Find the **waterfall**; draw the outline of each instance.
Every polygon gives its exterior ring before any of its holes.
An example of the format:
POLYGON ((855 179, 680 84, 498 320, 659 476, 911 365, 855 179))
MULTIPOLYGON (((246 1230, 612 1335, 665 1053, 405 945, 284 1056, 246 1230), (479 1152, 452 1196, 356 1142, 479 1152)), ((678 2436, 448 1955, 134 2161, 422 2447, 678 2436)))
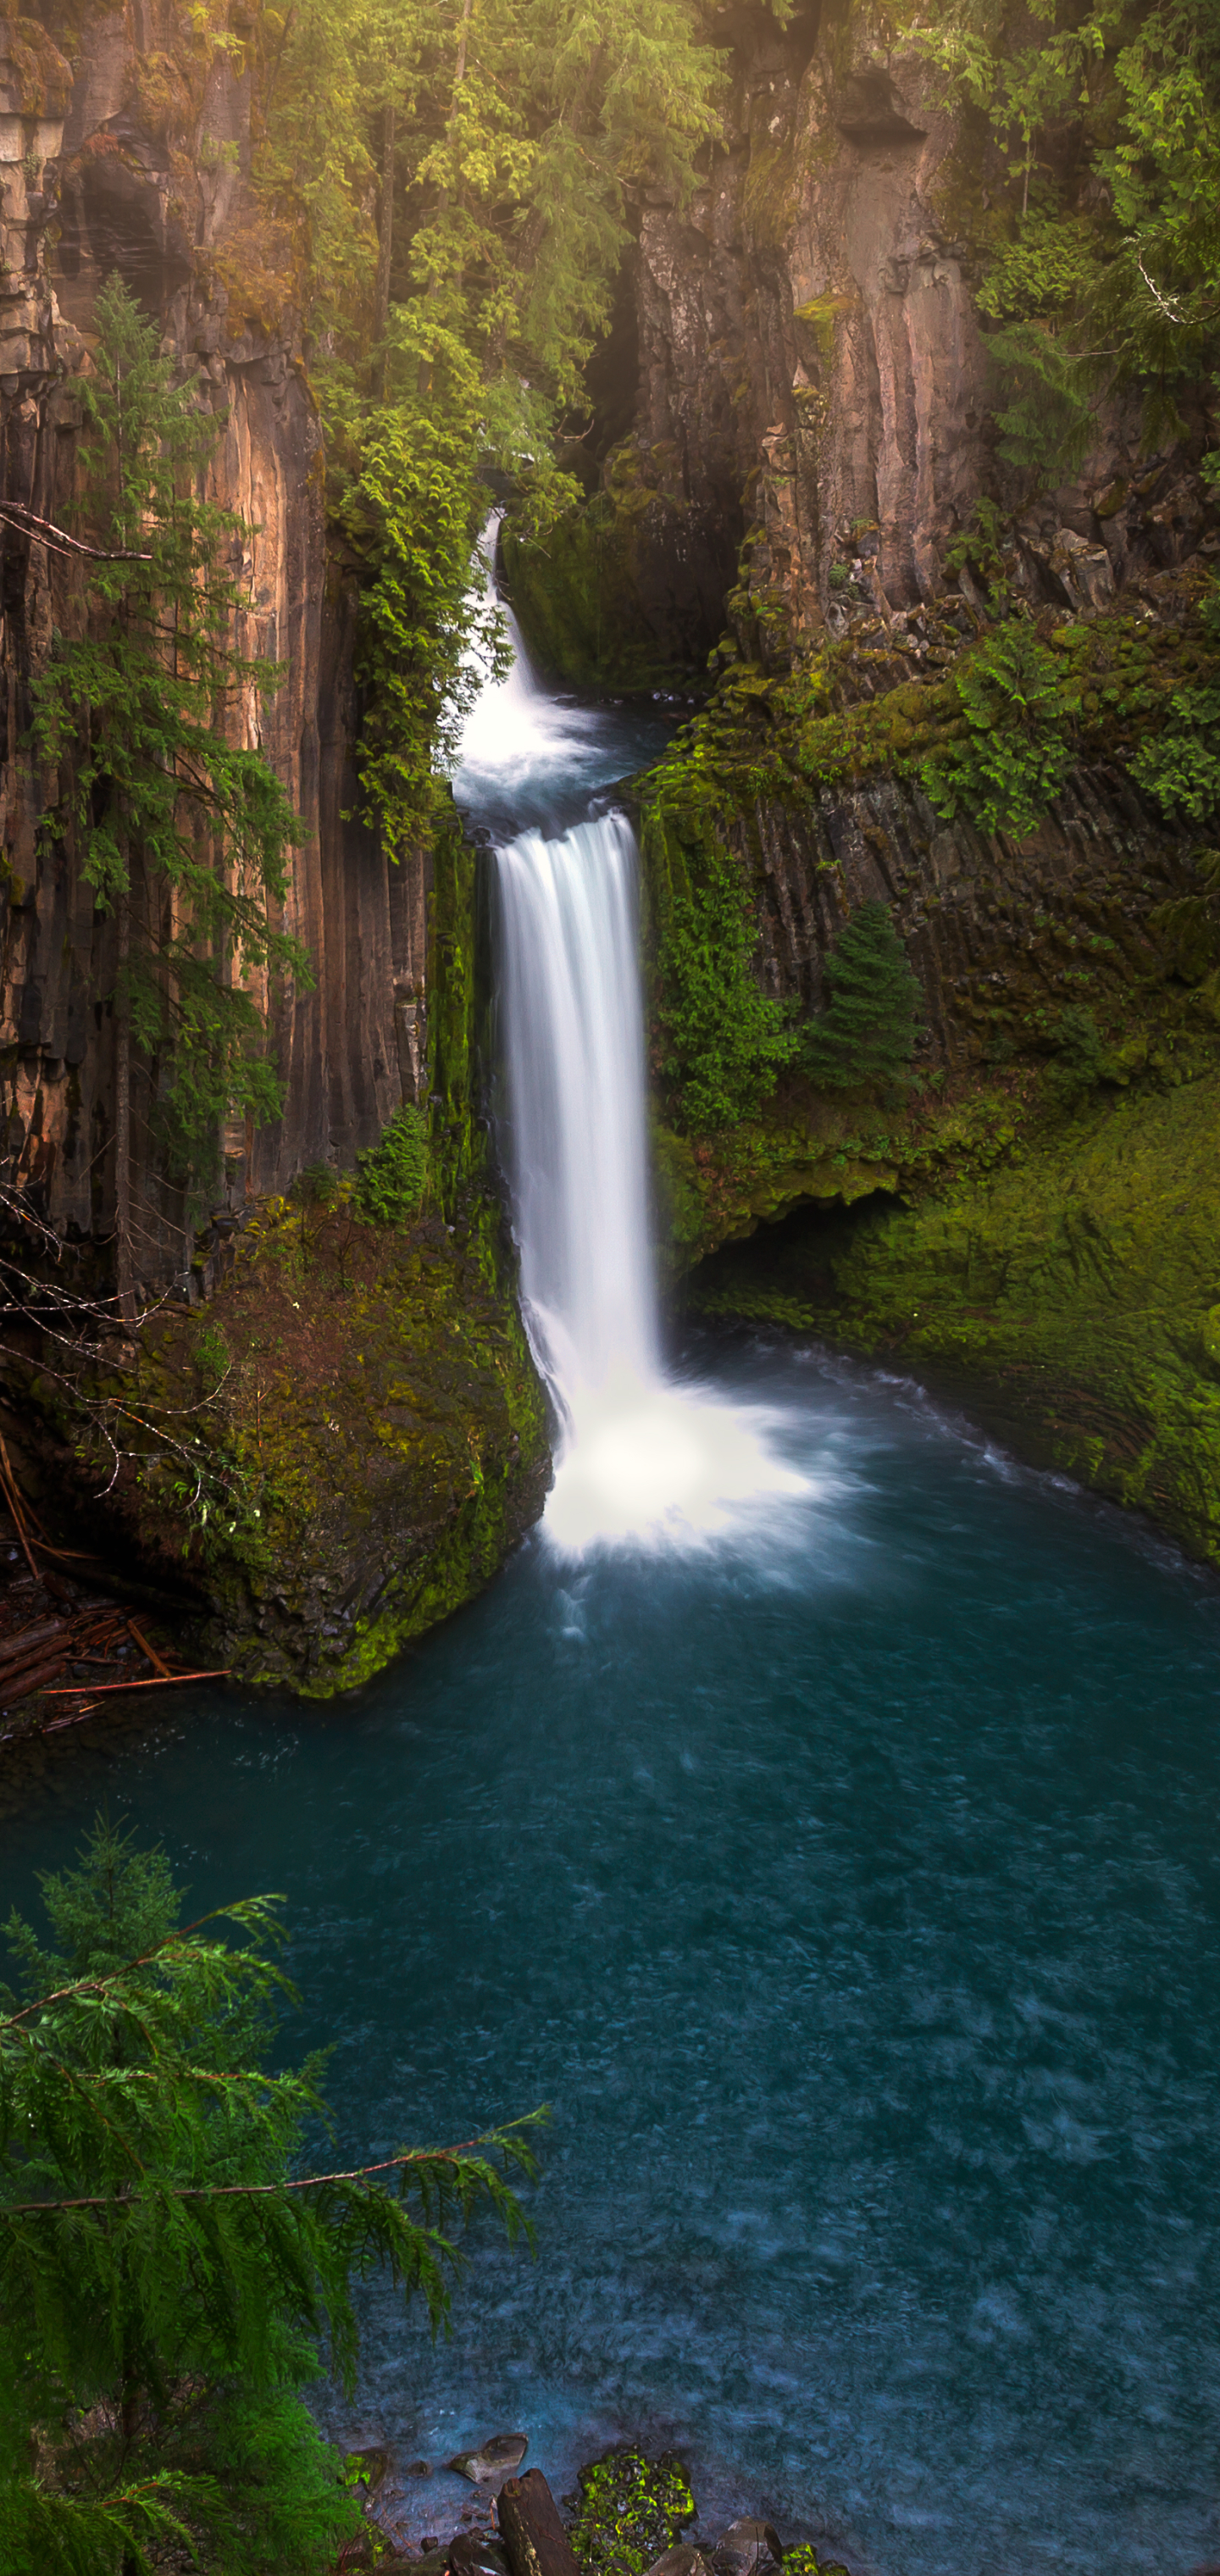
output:
POLYGON ((515 1146, 515 1204, 521 1248, 523 1293, 540 1364, 570 1409, 614 1383, 647 1381, 659 1372, 657 1318, 648 1229, 642 1026, 637 968, 634 835, 621 813, 582 823, 555 841, 528 830, 499 853, 507 1072, 515 1146))
POLYGON ((513 824, 496 846, 509 1157, 526 1324, 562 1428, 544 1527, 551 1542, 570 1555, 599 1542, 701 1544, 761 1497, 804 1492, 807 1484, 771 1454, 763 1415, 672 1379, 664 1368, 648 1211, 647 1089, 637 930, 638 849, 622 812, 589 813, 593 787, 624 769, 624 725, 601 712, 566 706, 539 687, 509 615, 515 660, 507 679, 486 686, 466 725, 456 790, 462 802, 513 824), (556 833, 546 823, 575 800, 585 817, 556 833))

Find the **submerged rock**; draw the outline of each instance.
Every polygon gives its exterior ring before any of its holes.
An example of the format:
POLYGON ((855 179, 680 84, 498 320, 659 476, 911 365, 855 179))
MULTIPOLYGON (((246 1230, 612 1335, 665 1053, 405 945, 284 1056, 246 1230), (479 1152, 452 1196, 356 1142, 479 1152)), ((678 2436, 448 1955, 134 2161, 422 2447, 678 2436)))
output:
POLYGON ((507 2476, 518 2468, 528 2448, 528 2437, 517 2432, 492 2436, 476 2449, 456 2454, 446 2463, 449 2468, 478 2485, 485 2485, 507 2476))
POLYGON ((712 2565, 716 2576, 772 2576, 783 2564, 784 2552, 775 2529, 770 2523, 756 2517, 743 2517, 736 2520, 723 2535, 712 2554, 712 2565))

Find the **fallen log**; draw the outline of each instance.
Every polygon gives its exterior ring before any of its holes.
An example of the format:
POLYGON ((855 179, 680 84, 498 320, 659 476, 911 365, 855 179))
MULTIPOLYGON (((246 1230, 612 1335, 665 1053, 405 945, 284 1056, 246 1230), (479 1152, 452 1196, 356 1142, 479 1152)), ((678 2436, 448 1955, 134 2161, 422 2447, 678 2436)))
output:
POLYGON ((52 1638, 63 1636, 66 1640, 70 1632, 69 1624, 59 1617, 33 1623, 0 1641, 0 1684, 8 1665, 30 1660, 31 1653, 52 1638))
POLYGON ((510 2576, 580 2576, 579 2566, 547 2481, 540 2471, 533 2468, 520 2478, 510 2477, 504 2484, 497 2501, 497 2519, 509 2564, 510 2576))
POLYGON ((68 1660, 67 1652, 62 1650, 49 1659, 45 1657, 6 1672, 0 1680, 0 1695, 6 1704, 31 1696, 43 1690, 63 1671, 68 1660))

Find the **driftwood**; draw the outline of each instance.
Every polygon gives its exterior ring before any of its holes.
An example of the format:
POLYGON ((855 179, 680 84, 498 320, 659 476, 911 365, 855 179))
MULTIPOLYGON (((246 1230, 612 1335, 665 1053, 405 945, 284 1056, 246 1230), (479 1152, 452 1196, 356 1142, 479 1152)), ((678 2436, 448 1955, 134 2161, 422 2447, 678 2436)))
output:
POLYGON ((497 2518, 512 2576, 581 2576, 578 2563, 547 2481, 539 2470, 533 2468, 520 2478, 510 2477, 502 2487, 497 2503, 497 2518))

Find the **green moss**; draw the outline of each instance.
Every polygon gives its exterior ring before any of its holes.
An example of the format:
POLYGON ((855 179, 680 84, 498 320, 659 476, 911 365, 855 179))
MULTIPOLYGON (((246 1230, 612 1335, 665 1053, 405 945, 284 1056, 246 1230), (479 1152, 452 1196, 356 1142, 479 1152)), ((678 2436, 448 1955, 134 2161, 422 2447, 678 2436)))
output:
POLYGON ((792 140, 777 145, 770 143, 752 152, 742 196, 744 223, 757 244, 776 249, 781 248, 799 212, 801 192, 801 170, 792 140))
POLYGON ((570 2535, 574 2551, 589 2576, 640 2576, 677 2542, 684 2527, 694 2519, 696 2509, 686 2468, 673 2452, 651 2459, 629 2445, 579 2470, 580 2504, 570 2535))
POLYGON ((857 299, 852 295, 826 294, 794 308, 793 320, 807 326, 813 333, 819 356, 828 363, 833 356, 835 328, 841 318, 855 310, 857 299))
POLYGON ((1064 1470, 1121 1503, 1142 1508, 1198 1555, 1220 1564, 1220 1314, 1215 1307, 1215 1244, 1220 1232, 1220 1172, 1214 1148, 1220 1117, 1220 1075, 1214 1071, 1173 1091, 1096 1094, 1070 1120, 1039 1117, 998 1130, 995 1164, 982 1169, 963 1135, 955 1151, 941 1133, 938 1171, 908 1163, 902 1173, 908 1203, 800 1230, 792 1243, 731 1250, 701 1276, 709 1311, 784 1320, 861 1351, 900 1358, 917 1376, 958 1395, 1022 1454, 1064 1470))

